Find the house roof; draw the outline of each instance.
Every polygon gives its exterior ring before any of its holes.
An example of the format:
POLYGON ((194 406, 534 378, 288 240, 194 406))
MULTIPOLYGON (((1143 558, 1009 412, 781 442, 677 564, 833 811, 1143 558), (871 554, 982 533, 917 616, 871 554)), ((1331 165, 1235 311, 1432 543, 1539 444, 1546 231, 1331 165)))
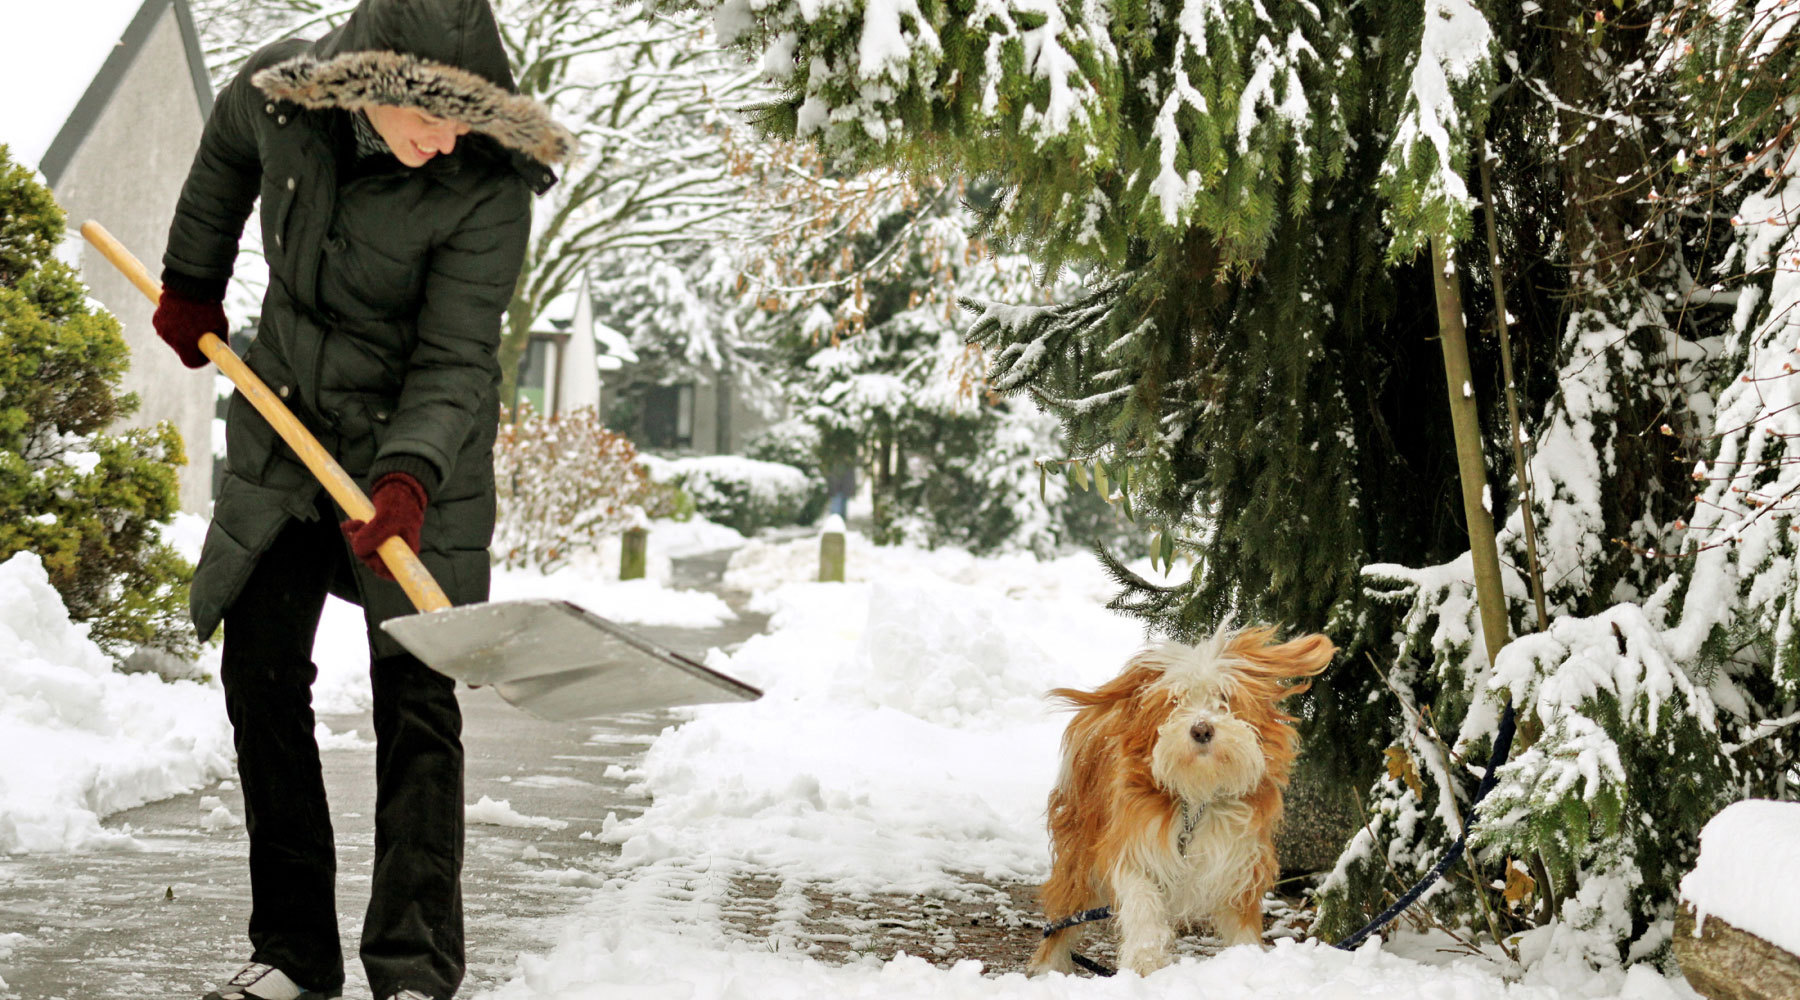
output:
POLYGON ((15 95, 0 103, 0 141, 9 145, 12 159, 38 169, 53 186, 111 98, 162 16, 172 8, 186 53, 187 66, 202 116, 211 113, 212 94, 199 39, 185 0, 35 0, 8 10, 5 31, 0 33, 0 94, 15 95))

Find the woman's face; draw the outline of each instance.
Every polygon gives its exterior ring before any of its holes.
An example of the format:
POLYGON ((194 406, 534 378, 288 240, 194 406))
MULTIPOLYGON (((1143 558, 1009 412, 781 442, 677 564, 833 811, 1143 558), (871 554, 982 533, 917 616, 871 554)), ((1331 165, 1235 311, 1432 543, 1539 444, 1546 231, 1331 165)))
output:
POLYGON ((399 161, 409 167, 420 167, 437 155, 452 153, 457 138, 468 133, 471 128, 465 123, 428 114, 417 108, 385 105, 369 105, 364 110, 370 122, 399 161))

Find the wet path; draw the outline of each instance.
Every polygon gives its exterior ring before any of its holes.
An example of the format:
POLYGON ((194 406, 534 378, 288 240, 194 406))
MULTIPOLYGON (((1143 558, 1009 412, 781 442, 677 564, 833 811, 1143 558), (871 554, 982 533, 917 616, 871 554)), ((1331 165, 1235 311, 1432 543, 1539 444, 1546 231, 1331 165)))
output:
MULTIPOLYGON (((241 795, 230 783, 112 815, 106 826, 131 831, 143 850, 55 856, 0 857, 0 996, 6 1000, 126 1000, 198 997, 246 960, 249 899, 241 795), (208 816, 221 804, 234 820, 209 831, 208 816)), ((614 849, 595 840, 608 813, 628 816, 646 807, 622 776, 669 719, 652 713, 575 723, 547 723, 525 715, 485 690, 458 692, 464 712, 465 801, 504 800, 518 816, 556 821, 561 827, 468 824, 464 884, 469 970, 460 995, 469 996, 510 979, 519 953, 546 950, 554 941, 554 922, 593 893, 598 870, 614 849)), ((339 852, 338 906, 349 975, 345 997, 369 997, 354 951, 368 894, 374 793, 372 723, 366 715, 319 717, 336 734, 322 756, 339 852)), ((643 628, 646 636, 695 656, 714 646, 729 649, 763 630, 767 619, 742 610, 747 595, 716 590, 727 552, 676 561, 674 587, 719 591, 740 615, 739 620, 711 629, 643 628)))

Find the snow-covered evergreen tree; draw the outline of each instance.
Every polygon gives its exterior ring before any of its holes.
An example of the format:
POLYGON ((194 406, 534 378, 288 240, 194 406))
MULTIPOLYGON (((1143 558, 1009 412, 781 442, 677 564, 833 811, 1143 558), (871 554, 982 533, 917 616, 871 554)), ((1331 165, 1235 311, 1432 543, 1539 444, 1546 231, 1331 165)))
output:
POLYGON ((978 208, 991 236, 1051 274, 1079 274, 1081 291, 1048 307, 1006 298, 989 305, 970 331, 992 358, 991 384, 1002 393, 1025 392, 1064 420, 1072 459, 1102 464, 1151 534, 1181 537, 1197 556, 1193 580, 1169 593, 1132 580, 1123 604, 1167 632, 1190 635, 1235 617, 1333 630, 1349 647, 1343 668, 1315 697, 1314 722, 1330 727, 1346 764, 1379 751, 1374 674, 1363 665, 1361 565, 1379 559, 1422 563, 1460 550, 1455 513, 1434 501, 1450 486, 1448 429, 1418 415, 1442 413, 1441 365, 1430 342, 1430 286, 1407 254, 1432 232, 1465 229, 1470 198, 1459 174, 1468 157, 1489 75, 1486 21, 1465 2, 1319 7, 1309 3, 1031 4, 846 3, 827 7, 765 0, 728 0, 715 11, 721 37, 757 54, 789 92, 766 115, 767 128, 817 141, 837 162, 962 171, 998 187, 978 208))
POLYGON ((160 538, 159 528, 177 511, 176 466, 185 462, 180 436, 167 421, 149 429, 110 431, 108 425, 136 409, 136 397, 118 390, 129 357, 116 319, 92 303, 74 271, 55 256, 65 234, 65 216, 33 172, 12 161, 0 144, 0 562, 21 551, 36 552, 74 621, 87 624, 90 636, 108 653, 123 657, 139 646, 190 656, 197 650, 185 611, 191 567, 160 538))
MULTIPOLYGON (((1520 711, 1520 743, 1471 834, 1490 878, 1504 870, 1507 892, 1493 901, 1501 932, 1543 924, 1544 944, 1603 961, 1666 956, 1677 879, 1690 867, 1700 827, 1721 804, 1747 795, 1793 796, 1794 676, 1777 651, 1793 586, 1784 556, 1791 533, 1758 513, 1785 495, 1768 425, 1783 419, 1765 381, 1786 377, 1776 357, 1796 348, 1782 318, 1779 259, 1792 228, 1779 221, 1788 147, 1769 115, 1791 56, 1780 50, 1779 5, 1627 8, 1616 27, 1584 7, 1534 4, 1508 23, 1509 79, 1522 98, 1495 108, 1503 134, 1550 136, 1563 213, 1535 223, 1555 225, 1570 280, 1561 312, 1554 381, 1542 387, 1529 464, 1549 622, 1541 633, 1517 638, 1491 666, 1474 633, 1467 564, 1369 567, 1369 578, 1404 610, 1389 679, 1413 709, 1396 733, 1397 768, 1371 790, 1371 827, 1346 854, 1325 893, 1325 924, 1337 930, 1424 868, 1455 829, 1473 783, 1463 763, 1485 757, 1504 701, 1520 711), (1714 217, 1733 212, 1765 223, 1729 233, 1714 217), (1720 147, 1734 139, 1746 155, 1720 159, 1720 147)), ((1509 578, 1516 631, 1530 631, 1523 507, 1513 507, 1502 541, 1519 573, 1509 578)), ((1440 895, 1440 909, 1478 920, 1467 892, 1440 895)), ((1530 165, 1502 160, 1521 196, 1530 165)), ((1512 233, 1530 239, 1529 213, 1513 208, 1512 233)))

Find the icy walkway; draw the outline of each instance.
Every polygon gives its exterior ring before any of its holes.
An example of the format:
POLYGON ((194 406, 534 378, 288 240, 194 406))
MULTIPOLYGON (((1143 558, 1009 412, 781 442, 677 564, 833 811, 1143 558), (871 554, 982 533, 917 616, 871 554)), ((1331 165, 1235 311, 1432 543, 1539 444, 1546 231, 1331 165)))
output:
MULTIPOLYGON (((231 782, 113 814, 104 823, 109 830, 128 831, 141 849, 0 857, 0 999, 197 998, 248 956, 244 935, 249 903, 241 795, 231 782)), ((486 691, 459 691, 465 717, 466 801, 470 804, 464 882, 469 971, 461 996, 472 995, 510 979, 520 953, 547 949, 554 941, 556 920, 593 895, 599 869, 618 849, 594 840, 609 813, 624 818, 642 812, 646 800, 628 789, 625 776, 669 718, 641 714, 574 724, 547 723, 528 717, 486 691)), ((319 716, 333 734, 324 741, 323 763, 339 850, 339 913, 350 979, 345 996, 368 997, 355 954, 369 878, 374 790, 372 720, 365 714, 319 716)), ((712 646, 729 647, 761 631, 766 618, 742 611, 738 620, 710 629, 642 628, 661 642, 698 653, 712 646)), ((715 583, 724 561, 721 554, 676 565, 685 587, 715 583)))

